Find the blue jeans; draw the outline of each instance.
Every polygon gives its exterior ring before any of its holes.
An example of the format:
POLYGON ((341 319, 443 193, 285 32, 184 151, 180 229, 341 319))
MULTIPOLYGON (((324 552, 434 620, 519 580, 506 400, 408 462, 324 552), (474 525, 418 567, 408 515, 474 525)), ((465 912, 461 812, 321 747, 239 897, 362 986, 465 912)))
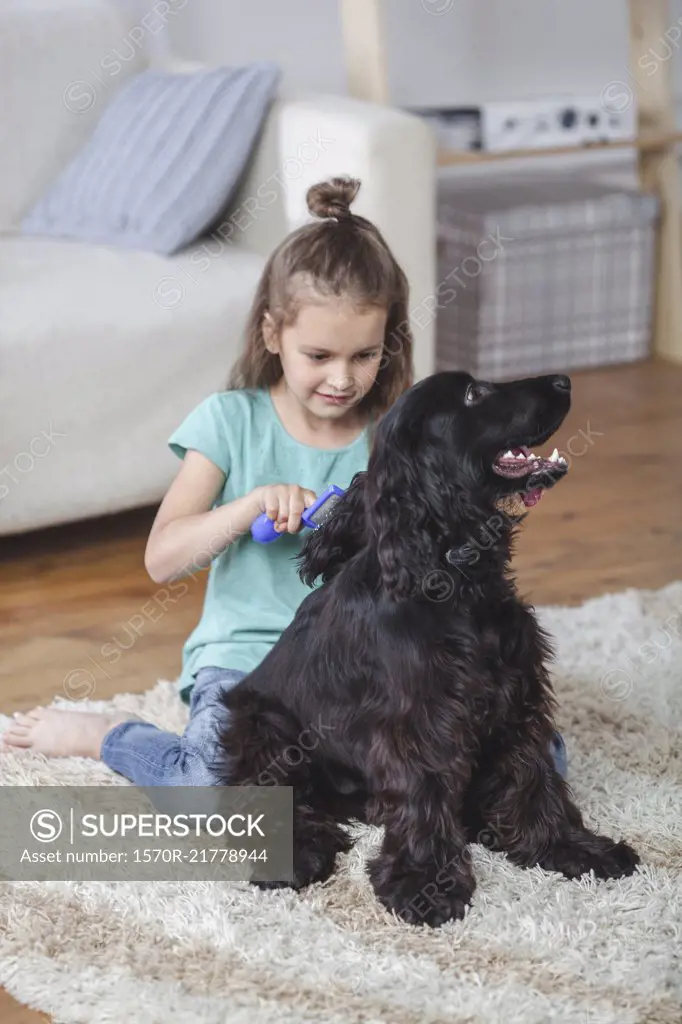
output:
POLYGON ((220 701, 220 694, 237 684, 247 673, 240 670, 209 666, 198 670, 190 696, 190 720, 182 735, 163 730, 150 723, 134 720, 124 722, 112 727, 103 740, 100 752, 101 760, 109 767, 140 787, 153 786, 209 786, 218 784, 216 773, 210 768, 217 755, 217 737, 229 714, 220 701))
MULTIPOLYGON (((133 720, 114 725, 101 744, 100 758, 106 765, 139 786, 204 786, 217 785, 218 779, 210 764, 216 759, 218 730, 226 723, 228 714, 220 700, 221 693, 237 684, 247 673, 240 670, 210 666, 198 670, 190 697, 190 720, 183 734, 165 731, 150 723, 133 720)), ((565 778, 567 774, 566 746, 560 733, 555 732, 549 749, 558 772, 565 778)))
POLYGON ((567 754, 565 742, 561 734, 555 730, 550 745, 550 753, 557 771, 565 780, 567 777, 568 768, 567 761, 567 754))

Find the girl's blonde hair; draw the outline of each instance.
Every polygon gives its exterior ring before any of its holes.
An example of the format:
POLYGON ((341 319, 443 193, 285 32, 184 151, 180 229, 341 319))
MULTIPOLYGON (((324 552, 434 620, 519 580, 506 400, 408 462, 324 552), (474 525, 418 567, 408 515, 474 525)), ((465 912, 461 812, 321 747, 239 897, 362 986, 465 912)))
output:
POLYGON ((279 381, 283 372, 279 355, 268 350, 263 339, 262 326, 266 311, 272 317, 277 331, 294 323, 300 309, 310 298, 310 292, 321 298, 340 298, 351 301, 359 309, 378 307, 388 311, 381 362, 375 383, 357 406, 370 420, 369 440, 371 450, 379 419, 413 382, 412 349, 413 341, 408 316, 408 282, 378 228, 365 218, 352 214, 350 207, 360 188, 360 181, 347 177, 334 177, 331 181, 314 184, 307 193, 308 210, 319 219, 292 231, 271 254, 262 273, 248 318, 244 351, 231 371, 226 389, 267 388, 279 381))

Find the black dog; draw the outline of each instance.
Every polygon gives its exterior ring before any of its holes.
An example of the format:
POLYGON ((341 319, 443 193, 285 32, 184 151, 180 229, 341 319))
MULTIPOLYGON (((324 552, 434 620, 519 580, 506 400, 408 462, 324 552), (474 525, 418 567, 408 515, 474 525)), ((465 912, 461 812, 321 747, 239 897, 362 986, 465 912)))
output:
POLYGON ((222 734, 222 780, 229 785, 284 785, 294 787, 294 888, 326 879, 334 870, 336 854, 353 845, 345 825, 353 819, 386 826, 381 850, 367 866, 378 899, 408 922, 435 925, 463 915, 476 887, 467 845, 476 840, 504 851, 517 866, 538 865, 574 878, 592 870, 600 879, 631 874, 640 859, 632 848, 588 830, 549 752, 555 705, 546 665, 554 650, 529 606, 518 597, 509 566, 514 528, 526 515, 500 514, 500 500, 517 494, 530 506, 568 471, 564 460, 538 458, 529 449, 550 439, 570 409, 570 378, 553 375, 495 384, 479 381, 460 371, 431 375, 405 392, 381 421, 367 471, 357 474, 326 525, 312 533, 300 553, 300 578, 311 586, 321 577, 268 657, 223 698, 232 718, 222 734), (298 742, 310 723, 322 723, 313 745, 298 742))

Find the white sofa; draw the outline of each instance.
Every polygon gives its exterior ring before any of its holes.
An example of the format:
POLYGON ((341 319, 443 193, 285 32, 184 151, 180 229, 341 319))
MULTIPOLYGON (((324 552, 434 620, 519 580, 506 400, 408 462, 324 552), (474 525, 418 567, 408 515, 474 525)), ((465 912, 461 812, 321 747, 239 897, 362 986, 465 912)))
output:
POLYGON ((0 321, 0 533, 9 534, 159 502, 178 468, 166 444, 169 434, 204 396, 223 387, 242 346, 242 332, 253 291, 268 254, 284 235, 307 218, 304 196, 309 184, 337 173, 351 173, 363 181, 354 209, 378 224, 409 278, 414 316, 416 380, 434 371, 434 326, 418 307, 435 286, 435 149, 431 133, 420 121, 401 112, 337 96, 313 96, 275 102, 231 214, 220 235, 171 257, 55 239, 23 238, 16 231, 22 217, 89 136, 108 100, 127 78, 146 66, 141 50, 130 45, 135 36, 113 4, 100 0, 4 0, 0 11, 0 321), (131 54, 124 62, 114 55, 131 54))

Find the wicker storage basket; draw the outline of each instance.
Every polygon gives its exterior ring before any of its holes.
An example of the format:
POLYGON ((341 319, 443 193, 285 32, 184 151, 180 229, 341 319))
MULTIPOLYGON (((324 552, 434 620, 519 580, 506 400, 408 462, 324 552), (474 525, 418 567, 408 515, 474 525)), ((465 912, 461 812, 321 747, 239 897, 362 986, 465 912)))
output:
POLYGON ((655 222, 659 211, 656 197, 579 178, 552 177, 493 180, 472 184, 442 175, 438 189, 437 369, 464 369, 481 378, 500 379, 638 360, 649 354, 655 261, 655 222))

